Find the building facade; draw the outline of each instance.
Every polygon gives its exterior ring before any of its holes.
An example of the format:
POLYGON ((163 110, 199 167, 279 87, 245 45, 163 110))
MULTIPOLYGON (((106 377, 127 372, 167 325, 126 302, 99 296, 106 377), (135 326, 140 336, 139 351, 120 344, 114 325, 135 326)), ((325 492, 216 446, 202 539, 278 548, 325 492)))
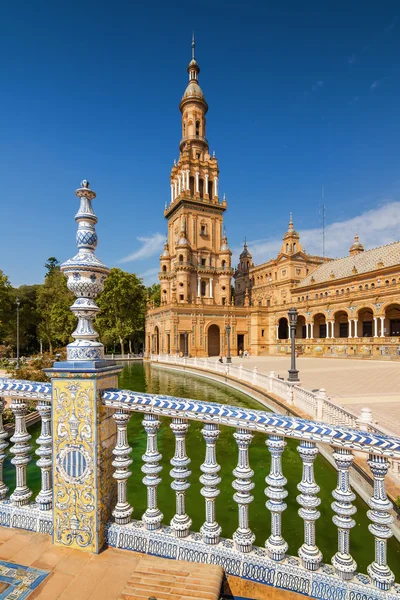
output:
POLYGON ((195 356, 217 356, 226 351, 226 325, 231 325, 232 351, 236 351, 238 338, 243 348, 245 338, 249 330, 249 315, 247 310, 234 308, 231 291, 231 282, 233 271, 231 264, 231 253, 223 223, 223 215, 227 207, 226 198, 220 198, 218 186, 219 167, 215 153, 210 154, 206 133, 206 117, 208 106, 198 80, 200 69, 195 58, 193 40, 192 45, 192 59, 188 66, 189 82, 180 104, 182 127, 179 158, 172 167, 170 181, 171 195, 169 205, 165 207, 164 215, 168 222, 168 235, 160 261, 161 306, 148 309, 146 321, 146 351, 188 354, 195 356))
POLYGON ((250 351, 255 355, 290 353, 290 334, 287 311, 292 306, 297 309, 296 347, 298 353, 316 356, 344 356, 400 358, 400 241, 366 251, 356 235, 347 257, 336 259, 330 259, 306 254, 302 248, 299 235, 294 229, 291 218, 289 228, 284 236, 281 251, 274 260, 255 266, 246 244, 235 273, 236 305, 250 306, 252 334, 250 351))
POLYGON ((218 186, 219 168, 215 153, 210 154, 206 133, 206 117, 208 106, 198 80, 200 70, 195 57, 192 42, 192 59, 188 66, 189 82, 180 104, 182 127, 179 158, 172 167, 170 180, 171 198, 163 213, 168 222, 168 234, 160 260, 161 307, 149 307, 146 318, 146 352, 186 354, 190 356, 216 356, 227 353, 226 327, 230 324, 230 344, 232 355, 246 349, 253 355, 290 354, 290 336, 287 311, 293 305, 298 311, 296 345, 298 353, 313 356, 347 356, 400 358, 400 241, 366 251, 356 235, 347 257, 334 259, 306 254, 291 215, 279 254, 270 261, 255 266, 246 241, 235 271, 231 265, 231 253, 223 223, 223 215, 227 207, 226 198, 220 199, 218 186), (232 276, 234 280, 234 297, 231 291, 232 276))

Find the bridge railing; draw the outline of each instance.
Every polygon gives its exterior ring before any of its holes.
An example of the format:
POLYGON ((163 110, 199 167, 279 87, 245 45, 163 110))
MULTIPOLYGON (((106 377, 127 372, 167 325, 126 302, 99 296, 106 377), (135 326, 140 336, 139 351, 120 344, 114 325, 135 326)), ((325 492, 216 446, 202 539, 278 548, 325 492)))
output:
MULTIPOLYGON (((395 578, 387 563, 387 540, 391 537, 392 505, 387 496, 385 481, 391 459, 400 460, 400 438, 268 412, 168 396, 136 393, 129 390, 99 389, 99 400, 110 413, 110 420, 115 422, 116 436, 112 449, 116 499, 112 504, 112 519, 106 526, 106 539, 109 545, 177 559, 221 564, 229 573, 329 600, 335 587, 340 595, 349 584, 355 592, 368 587, 369 597, 378 600, 378 590, 391 591, 395 578), (356 452, 367 456, 373 482, 373 492, 369 500, 369 530, 374 538, 375 553, 365 575, 358 575, 356 563, 351 553, 351 530, 355 525, 353 500, 355 496, 350 486, 349 472, 356 452), (323 561, 315 527, 319 517, 319 487, 314 475, 314 464, 321 444, 332 447, 337 470, 337 486, 333 491, 333 522, 338 531, 337 551, 323 561), (230 427, 237 446, 237 465, 234 471, 233 497, 237 507, 237 525, 232 540, 224 538, 215 503, 221 481, 218 459, 218 441, 221 426, 230 427), (295 439, 302 464, 302 476, 297 485, 299 513, 304 523, 304 537, 296 558, 287 555, 288 545, 282 534, 282 522, 287 496, 283 454, 287 439, 295 439), (271 534, 265 541, 264 548, 254 546, 255 536, 250 526, 254 468, 260 465, 250 465, 249 450, 255 431, 265 435, 266 452, 271 455, 271 466, 266 478, 266 506, 271 520, 271 534), (186 450, 187 434, 192 421, 202 422, 204 461, 201 466, 201 495, 204 499, 205 520, 198 533, 191 531, 192 521, 186 507, 186 492, 191 484, 190 458, 186 450), (146 450, 142 458, 143 483, 147 490, 146 509, 140 522, 132 519, 133 508, 129 502, 128 488, 132 462, 132 449, 128 440, 128 425, 133 411, 143 414, 142 423, 146 438, 146 450), (169 525, 164 525, 162 509, 158 504, 158 488, 161 481, 161 454, 157 445, 161 422, 160 417, 167 418, 176 441, 170 452, 172 487, 176 503, 176 511, 169 525)), ((0 379, 0 393, 11 398, 11 408, 15 417, 15 432, 11 439, 17 485, 10 496, 1 476, 0 524, 50 533, 58 526, 53 517, 51 469, 62 467, 72 475, 75 465, 58 465, 61 457, 54 456, 50 425, 52 385, 0 379), (27 400, 36 400, 42 419, 41 434, 39 438, 38 467, 41 471, 41 489, 33 504, 26 478, 26 467, 30 460, 30 435, 26 427, 27 400)), ((6 457, 7 435, 1 426, 1 465, 6 457)))
POLYGON ((141 546, 139 540, 148 531, 149 541, 158 539, 166 555, 175 548, 173 539, 178 540, 179 558, 187 560, 191 552, 220 564, 235 574, 235 559, 244 565, 251 554, 251 564, 257 561, 257 555, 264 556, 277 565, 287 565, 288 542, 282 536, 282 521, 287 493, 282 456, 287 439, 298 439, 297 449, 302 462, 302 479, 298 483, 299 514, 304 522, 304 542, 298 551, 302 569, 310 573, 320 572, 323 558, 316 539, 316 523, 319 517, 319 487, 314 475, 314 462, 319 452, 317 444, 326 444, 334 447, 333 457, 338 471, 337 488, 332 491, 334 516, 332 521, 338 530, 338 550, 331 558, 332 574, 342 581, 352 581, 356 573, 356 563, 351 554, 350 532, 357 522, 352 518, 356 510, 352 503, 355 498, 349 484, 349 471, 356 451, 366 454, 374 483, 368 516, 372 523, 369 528, 375 539, 375 557, 367 569, 372 585, 381 590, 389 590, 395 579, 386 561, 386 543, 391 534, 392 506, 386 495, 385 482, 390 457, 400 458, 400 439, 266 412, 182 398, 144 394, 115 389, 105 391, 102 396, 105 405, 114 409, 114 417, 118 430, 118 437, 114 452, 114 476, 118 483, 118 498, 113 513, 116 526, 109 527, 109 543, 141 546), (249 461, 249 449, 255 432, 265 433, 265 443, 271 456, 271 468, 266 480, 266 506, 270 514, 272 533, 265 543, 265 552, 253 547, 255 536, 249 525, 254 473, 249 461), (237 506, 237 527, 231 542, 221 538, 223 532, 218 522, 215 503, 221 481, 217 452, 221 425, 231 427, 239 452, 232 485, 237 506), (143 413, 143 425, 147 438, 146 451, 143 457, 143 482, 147 489, 147 507, 140 523, 130 526, 133 508, 127 501, 132 449, 128 444, 127 430, 131 412, 143 413), (186 508, 186 491, 190 486, 190 459, 186 451, 186 438, 191 421, 203 421, 204 461, 201 467, 201 494, 204 498, 205 520, 198 534, 191 534, 191 520, 186 508), (176 497, 176 512, 167 531, 162 527, 163 515, 157 499, 162 457, 157 442, 161 424, 160 417, 167 417, 175 437, 175 448, 170 457, 172 482, 171 487, 176 497))
POLYGON ((7 379, 1 379, 0 394, 10 399, 9 406, 13 415, 15 424, 11 438, 3 423, 3 414, 6 407, 6 401, 0 397, 0 500, 6 500, 7 505, 1 507, 0 524, 15 527, 30 525, 26 528, 49 533, 51 528, 53 496, 52 481, 52 469, 53 465, 52 454, 51 409, 51 384, 7 379), (27 427, 29 423, 29 405, 32 401, 36 403, 36 408, 40 416, 41 426, 40 434, 36 441, 38 447, 35 451, 36 457, 36 466, 40 474, 41 487, 39 493, 34 497, 31 489, 27 471, 28 464, 35 459, 31 446, 32 438, 27 427), (10 462, 15 472, 15 489, 9 490, 4 480, 4 463, 8 456, 7 450, 12 457, 10 462), (28 517, 24 512, 25 507, 32 506, 33 500, 34 511, 28 517))
MULTIPOLYGON (((203 369, 232 377, 260 388, 266 392, 272 393, 290 406, 295 406, 312 418, 333 425, 343 425, 351 427, 359 427, 366 431, 371 431, 391 435, 388 431, 379 424, 374 423, 372 413, 369 408, 362 408, 360 417, 330 401, 324 388, 314 391, 307 390, 299 386, 284 380, 271 371, 268 375, 259 373, 257 367, 249 370, 241 365, 234 365, 204 358, 190 358, 180 357, 176 355, 162 354, 149 356, 152 362, 164 362, 203 369)), ((392 458, 389 464, 389 470, 391 475, 400 481, 400 461, 392 458)))

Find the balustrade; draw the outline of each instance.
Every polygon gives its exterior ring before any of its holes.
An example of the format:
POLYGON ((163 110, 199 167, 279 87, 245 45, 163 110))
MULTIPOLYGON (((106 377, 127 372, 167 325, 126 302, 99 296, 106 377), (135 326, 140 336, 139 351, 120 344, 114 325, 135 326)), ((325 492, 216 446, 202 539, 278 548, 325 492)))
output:
POLYGON ((39 458, 36 464, 41 470, 41 489, 39 493, 35 498, 41 510, 49 510, 52 506, 52 445, 51 422, 51 401, 43 400, 38 401, 37 409, 41 418, 41 432, 37 441, 39 448, 35 451, 39 458))
POLYGON ((163 469, 159 462, 163 456, 158 452, 157 439, 157 432, 160 426, 160 422, 157 417, 151 414, 145 414, 144 419, 142 423, 147 435, 147 444, 146 451, 142 458, 145 463, 141 469, 145 476, 142 481, 147 487, 147 509, 142 517, 148 531, 159 529, 163 518, 163 515, 157 505, 157 492, 158 486, 161 481, 159 474, 163 469))
MULTIPOLYGON (((271 534, 265 542, 267 557, 279 568, 285 569, 288 545, 282 534, 282 522, 287 496, 283 456, 287 437, 299 439, 298 452, 302 462, 302 475, 298 485, 299 516, 304 520, 304 540, 298 552, 304 572, 321 573, 322 554, 317 544, 317 523, 319 516, 319 486, 314 474, 314 463, 318 453, 317 444, 326 444, 334 447, 333 457, 338 471, 337 486, 333 493, 333 522, 337 529, 337 551, 324 558, 331 561, 336 577, 343 583, 355 581, 357 565, 351 553, 350 533, 356 522, 354 502, 355 495, 350 486, 350 470, 353 463, 353 451, 367 455, 374 483, 368 515, 371 522, 369 530, 373 537, 375 556, 368 568, 369 579, 377 590, 390 591, 394 582, 394 576, 387 563, 387 540, 391 537, 392 507, 386 493, 385 482, 390 460, 400 460, 400 439, 373 431, 364 432, 339 425, 323 425, 295 417, 281 416, 255 410, 147 394, 144 403, 142 395, 130 391, 106 390, 102 392, 102 403, 114 409, 113 418, 117 427, 113 464, 116 489, 116 501, 112 513, 114 524, 108 524, 110 537, 114 526, 134 536, 141 526, 132 527, 132 506, 127 501, 132 449, 128 444, 127 429, 132 410, 143 412, 143 426, 146 433, 146 450, 143 456, 143 483, 147 489, 147 506, 142 517, 143 527, 148 536, 162 536, 158 540, 174 539, 181 544, 187 543, 190 550, 206 558, 213 547, 217 553, 212 560, 220 561, 230 571, 224 552, 236 553, 242 562, 251 552, 251 561, 256 562, 261 550, 253 547, 255 537, 250 525, 254 473, 250 465, 249 451, 255 431, 266 434, 266 445, 271 457, 270 471, 266 475, 266 510, 270 512, 271 534), (230 547, 221 537, 223 532, 217 518, 216 503, 221 479, 217 451, 221 423, 230 427, 238 449, 237 465, 233 472, 233 498, 237 506, 237 524, 230 547), (206 458, 201 466, 201 493, 205 502, 205 520, 198 534, 190 534, 192 520, 186 506, 186 493, 190 485, 190 458, 187 454, 186 439, 191 420, 203 422, 202 434, 206 458), (158 505, 157 492, 161 479, 161 456, 156 443, 161 422, 160 417, 169 418, 175 442, 171 455, 171 489, 175 493, 176 509, 170 524, 170 534, 162 527, 163 515, 158 505), (201 547, 210 548, 205 554, 201 547)), ((26 428, 27 402, 23 397, 12 397, 11 409, 15 417, 15 431, 11 439, 12 462, 16 470, 16 487, 10 497, 10 506, 52 514, 51 507, 52 484, 51 477, 52 451, 50 420, 51 408, 50 394, 46 389, 37 406, 41 421, 37 464, 41 472, 41 489, 34 504, 29 504, 31 494, 26 477, 26 468, 30 458, 30 435, 26 428)), ((6 456, 6 433, 2 424, 1 414, 5 403, 0 399, 0 471, 6 456)), ((7 489, 0 476, 0 500, 6 497, 7 489)), ((107 538, 109 543, 115 543, 119 536, 107 538)), ((183 556, 194 561, 190 553, 183 556)))
POLYGON ((297 486, 301 494, 296 498, 301 507, 298 512, 300 516, 304 521, 304 542, 298 552, 300 558, 304 567, 309 570, 313 571, 318 569, 322 561, 322 554, 316 545, 316 531, 315 522, 321 516, 317 508, 321 502, 317 495, 320 490, 314 478, 314 469, 313 464, 318 453, 318 449, 315 443, 307 440, 302 440, 297 448, 303 463, 303 473, 301 482, 297 486))
POLYGON ((130 418, 130 413, 125 410, 119 410, 112 415, 117 426, 117 442, 113 451, 114 459, 111 465, 116 468, 113 476, 117 482, 117 503, 112 513, 116 523, 123 525, 130 521, 133 509, 127 499, 127 485, 128 479, 132 474, 129 468, 133 461, 130 457, 132 450, 128 443, 127 429, 130 418))
POLYGON ((3 468, 4 462, 6 458, 6 449, 9 445, 6 439, 8 437, 8 433, 5 431, 3 423, 3 414, 5 406, 5 402, 3 398, 0 398, 0 500, 4 499, 9 491, 3 480, 3 468))
POLYGON ((220 466, 216 460, 216 443, 220 433, 218 425, 211 423, 206 423, 201 431, 206 443, 206 455, 204 463, 200 467, 203 474, 200 478, 200 482, 205 486, 201 489, 201 493, 205 499, 205 509, 206 519, 201 528, 200 531, 206 544, 218 544, 221 532, 221 528, 215 520, 215 500, 220 492, 216 486, 222 481, 218 474, 220 470, 220 466))
POLYGON ((182 538, 188 536, 192 521, 186 513, 186 491, 190 486, 188 479, 192 473, 188 467, 191 461, 186 452, 186 445, 185 441, 187 432, 189 428, 189 424, 187 420, 178 418, 174 418, 170 425, 175 437, 175 453, 170 462, 173 468, 170 472, 171 477, 175 480, 171 483, 171 488, 176 492, 176 513, 171 521, 171 527, 176 537, 182 538))
POLYGON ((287 479, 283 476, 282 467, 282 456, 286 443, 283 437, 274 435, 270 435, 266 441, 266 443, 271 455, 271 467, 270 472, 266 479, 268 486, 265 491, 266 496, 270 499, 266 502, 266 506, 271 513, 271 534, 265 544, 268 554, 273 560, 280 561, 284 559, 288 546, 287 542, 282 538, 282 513, 288 507, 284 501, 288 494, 284 487, 287 483, 287 479))
POLYGON ((32 492, 27 485, 26 476, 27 465, 31 461, 30 452, 32 448, 28 443, 31 437, 26 428, 26 417, 28 410, 28 405, 24 400, 13 398, 11 403, 11 407, 15 420, 15 426, 14 435, 9 439, 14 444, 9 451, 15 456, 10 462, 16 467, 16 487, 10 498, 13 503, 17 506, 21 506, 27 505, 32 494, 32 492))
POLYGON ((248 430, 239 428, 233 435, 237 443, 239 453, 237 466, 234 470, 233 473, 236 478, 233 482, 233 487, 236 491, 233 497, 238 506, 239 521, 239 525, 233 535, 233 539, 237 549, 242 552, 251 552, 255 536, 249 527, 249 504, 253 501, 253 497, 250 492, 254 487, 254 483, 250 480, 254 473, 249 464, 249 446, 253 438, 252 432, 248 430))

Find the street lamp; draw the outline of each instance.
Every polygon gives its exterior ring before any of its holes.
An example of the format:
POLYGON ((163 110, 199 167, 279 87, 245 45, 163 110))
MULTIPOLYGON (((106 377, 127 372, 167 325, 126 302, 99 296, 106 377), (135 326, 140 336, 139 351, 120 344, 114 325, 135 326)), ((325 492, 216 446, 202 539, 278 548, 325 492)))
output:
POLYGON ((186 331, 184 331, 184 357, 188 357, 188 332, 186 331))
POLYGON ((20 301, 18 297, 16 299, 17 325, 17 354, 16 369, 19 369, 20 367, 19 347, 19 317, 20 301))
POLYGON ((230 338, 231 326, 228 324, 226 327, 227 345, 227 355, 226 362, 228 363, 232 363, 231 355, 230 350, 230 338))
POLYGON ((288 371, 289 375, 288 380, 290 382, 299 382, 298 371, 296 368, 295 343, 296 329, 298 314, 296 309, 292 307, 288 312, 290 331, 291 329, 291 367, 288 371))

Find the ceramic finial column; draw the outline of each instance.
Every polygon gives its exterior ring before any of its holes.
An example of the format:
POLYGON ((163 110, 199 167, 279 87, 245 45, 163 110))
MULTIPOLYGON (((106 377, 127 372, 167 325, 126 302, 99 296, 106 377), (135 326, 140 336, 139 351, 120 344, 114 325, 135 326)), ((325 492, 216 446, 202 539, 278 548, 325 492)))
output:
POLYGON ((104 528, 114 506, 117 486, 113 476, 113 449, 117 443, 116 426, 111 411, 103 406, 101 400, 101 391, 106 388, 117 387, 117 376, 121 369, 113 363, 103 361, 104 350, 92 323, 99 309, 94 300, 102 290, 109 270, 94 254, 97 244, 96 224, 97 218, 92 207, 92 202, 96 196, 85 179, 76 193, 81 204, 75 218, 78 224, 76 239, 78 250, 76 255, 62 264, 61 269, 68 279, 67 286, 77 297, 71 308, 77 319, 77 326, 72 335, 74 341, 67 346, 67 361, 55 362, 53 368, 47 371, 52 377, 53 480, 54 498, 53 514, 54 522, 53 543, 57 545, 95 552, 99 552, 104 542, 104 528))

